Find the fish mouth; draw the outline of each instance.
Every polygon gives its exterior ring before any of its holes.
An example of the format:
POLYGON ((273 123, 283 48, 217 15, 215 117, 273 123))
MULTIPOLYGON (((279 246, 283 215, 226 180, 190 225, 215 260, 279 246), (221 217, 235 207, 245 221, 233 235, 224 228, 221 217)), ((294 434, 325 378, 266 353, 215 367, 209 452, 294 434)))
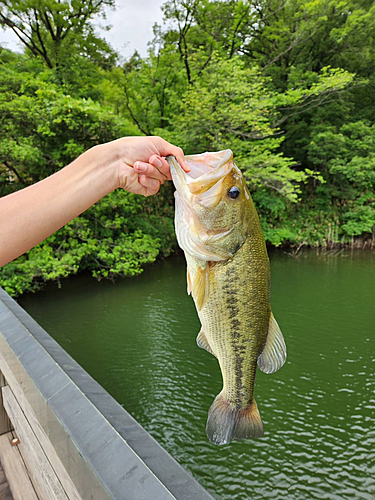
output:
POLYGON ((167 160, 170 166, 171 173, 173 182, 178 193, 187 201, 192 199, 192 195, 197 196, 202 195, 211 189, 229 173, 233 167, 233 154, 231 149, 221 151, 212 153, 208 152, 196 155, 190 155, 185 157, 185 161, 192 170, 188 173, 184 171, 174 156, 167 156, 167 160))
POLYGON ((212 261, 220 261, 229 259, 233 255, 223 248, 219 248, 220 241, 233 232, 235 226, 210 229, 206 226, 204 215, 200 208, 209 209, 213 208, 221 201, 223 194, 223 181, 234 167, 232 150, 228 150, 212 153, 207 152, 202 154, 186 156, 185 161, 190 168, 190 172, 185 172, 175 157, 170 155, 166 157, 169 164, 173 182, 175 187, 176 210, 175 219, 176 234, 179 245, 185 252, 199 260, 212 261))

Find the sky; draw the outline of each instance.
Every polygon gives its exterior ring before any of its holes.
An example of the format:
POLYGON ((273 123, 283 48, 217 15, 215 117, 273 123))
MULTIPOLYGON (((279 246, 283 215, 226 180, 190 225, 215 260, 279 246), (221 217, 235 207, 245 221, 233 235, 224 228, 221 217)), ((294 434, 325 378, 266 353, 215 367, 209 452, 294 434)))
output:
MULTIPOLYGON (((97 30, 111 45, 116 51, 126 58, 130 57, 136 49, 143 56, 147 56, 147 43, 152 40, 153 36, 152 28, 155 22, 162 24, 162 17, 161 6, 166 0, 116 0, 116 10, 107 9, 107 20, 100 19, 94 23, 98 26, 101 24, 113 26, 109 31, 97 30)), ((0 43, 10 49, 19 51, 22 50, 15 34, 8 28, 5 32, 0 28, 0 43)))

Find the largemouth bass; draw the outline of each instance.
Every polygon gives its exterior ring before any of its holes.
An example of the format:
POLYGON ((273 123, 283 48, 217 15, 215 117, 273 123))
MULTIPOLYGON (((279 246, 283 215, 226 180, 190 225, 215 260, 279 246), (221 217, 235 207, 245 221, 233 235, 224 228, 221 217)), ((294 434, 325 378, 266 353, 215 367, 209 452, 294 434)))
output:
POLYGON ((282 333, 271 311, 270 298, 270 267, 265 243, 257 213, 241 172, 234 162, 231 149, 218 152, 187 156, 186 161, 192 170, 187 174, 172 155, 167 158, 176 190, 175 195, 176 205, 175 226, 178 242, 186 257, 188 293, 192 294, 202 326, 197 338, 197 344, 217 357, 222 372, 223 388, 214 401, 209 411, 206 430, 208 438, 215 444, 227 444, 233 439, 239 440, 263 436, 263 424, 254 396, 254 384, 257 367, 266 373, 274 373, 286 362, 286 348, 282 333))

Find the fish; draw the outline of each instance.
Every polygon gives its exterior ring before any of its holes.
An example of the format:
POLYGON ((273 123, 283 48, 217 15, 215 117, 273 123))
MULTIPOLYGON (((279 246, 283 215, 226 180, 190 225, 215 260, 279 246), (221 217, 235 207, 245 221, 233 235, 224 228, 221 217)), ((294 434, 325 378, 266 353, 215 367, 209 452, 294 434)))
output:
POLYGON ((270 265, 265 242, 257 212, 241 171, 234 162, 232 150, 226 150, 186 156, 185 160, 191 170, 188 174, 184 171, 174 156, 167 156, 175 189, 175 229, 178 243, 184 252, 187 264, 187 291, 193 297, 202 328, 197 337, 197 345, 217 357, 223 380, 223 388, 209 409, 206 430, 209 440, 216 445, 224 445, 236 440, 261 437, 264 432, 264 426, 254 396, 254 385, 257 368, 266 373, 274 373, 283 366, 286 360, 286 345, 281 331, 271 311, 270 294, 270 265))

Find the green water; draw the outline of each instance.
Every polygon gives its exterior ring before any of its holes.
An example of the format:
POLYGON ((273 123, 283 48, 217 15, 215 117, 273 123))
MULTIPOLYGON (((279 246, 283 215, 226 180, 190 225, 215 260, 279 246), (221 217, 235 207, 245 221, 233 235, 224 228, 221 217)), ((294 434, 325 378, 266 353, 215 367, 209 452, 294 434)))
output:
POLYGON ((184 259, 176 257, 148 268, 140 277, 109 282, 97 282, 87 276, 81 276, 64 281, 61 289, 51 285, 43 292, 21 298, 20 304, 174 456, 187 469, 217 498, 228 499, 375 499, 375 347, 374 330, 375 252, 345 252, 330 256, 308 251, 295 258, 280 252, 271 253, 273 311, 284 333, 288 350, 287 364, 277 373, 268 376, 258 371, 255 394, 265 426, 265 435, 261 439, 218 447, 208 441, 205 434, 207 410, 221 387, 221 376, 216 358, 196 346, 195 339, 200 327, 192 300, 186 293, 184 259))

